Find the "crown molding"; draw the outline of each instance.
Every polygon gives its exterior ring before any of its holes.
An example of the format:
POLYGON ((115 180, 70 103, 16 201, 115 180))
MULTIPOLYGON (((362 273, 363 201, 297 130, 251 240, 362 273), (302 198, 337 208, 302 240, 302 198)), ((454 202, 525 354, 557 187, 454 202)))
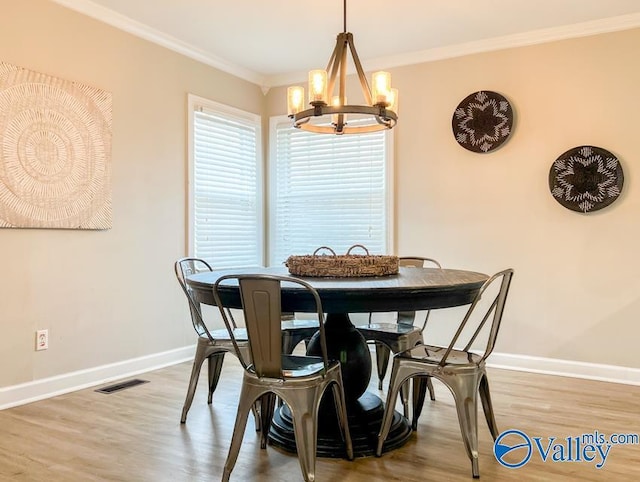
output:
MULTIPOLYGON (((542 29, 516 34, 396 55, 365 60, 367 70, 386 69, 492 51, 514 48, 635 28, 640 27, 640 13, 630 14, 557 27, 542 29)), ((264 92, 273 87, 306 81, 307 72, 299 72, 269 76, 265 76, 225 60, 125 16, 97 4, 90 0, 52 0, 53 2, 93 18, 205 64, 260 86, 264 92)))
MULTIPOLYGON (((363 60, 366 65, 367 72, 411 65, 493 51, 527 46, 624 30, 640 27, 640 13, 636 13, 564 26, 542 29, 521 33, 419 51, 409 53, 363 60)), ((297 72, 288 74, 269 76, 264 79, 267 85, 276 86, 288 85, 298 82, 306 82, 307 72, 297 72)))
POLYGON ((211 54, 205 51, 159 31, 89 0, 51 0, 55 3, 100 21, 121 30, 156 44, 200 62, 260 86, 264 86, 264 76, 211 54))
POLYGON ((575 24, 537 30, 465 43, 421 51, 405 55, 374 59, 367 63, 375 70, 384 65, 388 68, 463 56, 472 54, 527 46, 606 33, 640 27, 640 13, 597 20, 575 24))

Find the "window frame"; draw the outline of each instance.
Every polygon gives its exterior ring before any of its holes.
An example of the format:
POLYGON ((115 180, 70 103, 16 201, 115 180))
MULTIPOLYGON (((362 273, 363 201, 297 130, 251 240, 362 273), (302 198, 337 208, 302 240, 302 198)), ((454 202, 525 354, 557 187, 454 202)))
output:
POLYGON ((188 112, 188 163, 187 186, 187 251, 189 256, 195 256, 195 208, 194 204, 195 188, 195 112, 199 107, 210 110, 218 114, 243 123, 251 124, 256 130, 256 209, 257 222, 256 231, 258 252, 256 253, 259 266, 264 266, 266 253, 265 246, 265 232, 266 226, 265 217, 265 173, 263 158, 262 116, 252 113, 192 94, 188 94, 187 98, 188 112))

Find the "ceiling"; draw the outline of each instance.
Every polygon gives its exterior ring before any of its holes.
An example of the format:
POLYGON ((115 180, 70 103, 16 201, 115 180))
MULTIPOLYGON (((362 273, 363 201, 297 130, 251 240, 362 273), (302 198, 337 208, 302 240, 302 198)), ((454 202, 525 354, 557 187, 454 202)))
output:
MULTIPOLYGON (((303 80, 310 68, 325 68, 335 43, 336 35, 343 30, 343 1, 337 0, 51 0, 65 6, 265 87, 303 80)), ((398 0, 348 0, 347 5, 347 30, 353 33, 357 51, 366 70, 394 67, 478 52, 625 29, 640 26, 640 0, 398 0)))

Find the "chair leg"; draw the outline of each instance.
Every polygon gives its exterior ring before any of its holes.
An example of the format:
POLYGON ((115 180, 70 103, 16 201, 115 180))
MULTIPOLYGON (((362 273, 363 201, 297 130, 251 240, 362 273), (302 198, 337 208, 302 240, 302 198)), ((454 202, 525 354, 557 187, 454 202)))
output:
POLYGON ((410 415, 409 400, 411 393, 411 381, 406 381, 408 382, 403 383, 400 389, 400 396, 401 402, 403 406, 403 410, 404 416, 408 419, 410 415))
POLYGON ((477 408, 478 378, 479 374, 456 375, 447 379, 446 383, 453 389, 455 401, 461 432, 467 454, 471 461, 472 465, 472 474, 474 478, 479 478, 478 438, 477 427, 477 408))
POLYGON ((430 400, 434 401, 436 400, 435 395, 435 393, 431 377, 427 377, 426 380, 426 382, 430 397, 430 400))
POLYGON ((425 397, 426 388, 425 383, 423 377, 418 376, 413 378, 413 409, 412 426, 412 430, 417 431, 418 420, 423 408, 425 397))
POLYGON ((317 444, 317 402, 320 390, 319 387, 314 393, 312 397, 305 397, 304 403, 289 404, 293 420, 293 426, 298 456, 300 465, 305 482, 315 482, 315 468, 317 444))
POLYGON ((269 433, 275 407, 276 399, 276 395, 270 392, 263 395, 260 399, 260 430, 261 434, 260 439, 260 443, 261 449, 265 449, 267 445, 269 433))
POLYGON ((386 374, 387 369, 390 355, 390 350, 388 346, 382 343, 377 342, 375 343, 376 355, 376 363, 378 375, 378 389, 382 391, 383 381, 386 374))
POLYGON ((492 405, 487 375, 485 373, 480 380, 479 389, 479 393, 483 408, 484 414, 494 441, 498 438, 499 433, 492 405))
POLYGON ((343 388, 342 387, 341 374, 339 377, 340 383, 332 383, 332 388, 336 410, 343 440, 345 443, 346 453, 348 460, 354 460, 353 446, 348 423, 348 416, 346 410, 346 402, 343 388))
POLYGON ((223 482, 228 481, 231 473, 236 463, 239 452, 245 431, 249 412, 256 403, 251 403, 252 399, 250 394, 251 390, 247 389, 243 382, 235 424, 230 447, 224 467, 222 479, 223 482))
POLYGON ((395 403, 402 384, 404 384, 408 377, 412 375, 411 370, 404 370, 399 358, 394 358, 390 382, 387 394, 386 403, 380 430, 378 436, 378 442, 376 452, 376 456, 381 456, 384 443, 389 432, 395 411, 395 403))
POLYGON ((419 377, 415 377, 413 381, 413 407, 412 430, 417 430, 418 420, 423 407, 427 389, 429 390, 430 398, 433 402, 435 399, 435 394, 431 378, 430 376, 423 376, 419 377))
POLYGON ((186 398, 184 403, 180 423, 186 423, 187 414, 192 403, 200 374, 202 364, 206 358, 207 344, 199 339, 195 354, 189 383, 186 398))
POLYGON ((260 402, 258 400, 251 408, 254 418, 255 429, 256 433, 261 431, 262 422, 260 406, 260 402))
POLYGON ((209 387, 208 400, 208 404, 212 404, 212 396, 217 386, 223 364, 225 352, 219 352, 213 354, 208 357, 208 377, 209 387))

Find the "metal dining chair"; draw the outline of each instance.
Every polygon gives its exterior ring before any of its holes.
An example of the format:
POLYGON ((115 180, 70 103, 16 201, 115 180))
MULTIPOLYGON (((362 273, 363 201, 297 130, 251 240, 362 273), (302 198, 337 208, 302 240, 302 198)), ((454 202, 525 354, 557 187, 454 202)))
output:
MULTIPOLYGON (((423 334, 431 311, 426 311, 424 320, 421 327, 415 326, 416 316, 415 310, 406 312, 398 312, 396 322, 386 323, 373 323, 370 314, 368 323, 355 326, 366 340, 375 342, 377 372, 378 376, 378 389, 382 391, 383 381, 386 374, 389 360, 390 352, 397 353, 405 350, 423 342, 423 334)), ((412 256, 412 257, 399 257, 399 266, 419 268, 431 266, 441 269, 441 265, 436 259, 412 256)), ((423 403, 425 392, 425 384, 429 391, 431 400, 436 400, 431 378, 427 377, 423 380, 414 380, 414 403, 423 403)), ((400 394, 405 417, 409 418, 409 383, 403 387, 400 394)))
MULTIPOLYGON (((477 421, 477 402, 479 394, 490 432, 495 441, 499 434, 491 401, 485 362, 494 349, 513 273, 513 269, 506 269, 490 277, 483 285, 447 346, 419 345, 394 355, 391 377, 384 415, 379 434, 376 455, 380 456, 391 425, 395 403, 399 390, 410 378, 418 376, 428 376, 437 378, 447 386, 453 394, 463 440, 467 454, 472 464, 472 474, 474 478, 479 478, 477 421), (477 314, 482 297, 489 291, 494 297, 489 306, 481 320, 477 314), (471 350, 480 333, 487 333, 487 340, 483 351, 471 350), (455 348, 463 343, 464 348, 455 348), (491 323, 486 323, 492 317, 491 323)), ((414 422, 416 425, 422 406, 414 406, 414 422)))
POLYGON ((233 324, 225 307, 225 290, 239 291, 249 341, 250 359, 242 350, 238 349, 238 356, 244 368, 242 384, 234 430, 228 456, 224 468, 222 480, 227 482, 236 463, 246 426, 249 410, 258 401, 261 408, 261 448, 265 449, 277 396, 285 402, 292 415, 296 447, 304 481, 315 481, 315 467, 318 425, 318 410, 323 394, 331 387, 347 458, 353 459, 353 449, 348 424, 340 362, 328 360, 324 326, 324 316, 319 295, 311 285, 299 279, 284 276, 243 274, 222 276, 213 285, 213 296, 233 342, 240 349, 240 342, 236 341, 233 324), (291 355, 283 352, 281 322, 281 282, 299 285, 302 296, 314 297, 316 310, 321 356, 291 355))
MULTIPOLYGON (((235 350, 226 328, 215 330, 209 330, 203 320, 201 305, 195 300, 192 290, 185 281, 187 276, 204 271, 212 271, 211 265, 201 258, 185 257, 176 261, 174 267, 176 277, 187 298, 193 326, 198 336, 198 341, 186 398, 183 408, 181 420, 184 424, 195 393, 202 365, 208 359, 208 380, 209 384, 208 403, 212 404, 212 397, 219 380, 225 353, 235 354, 235 350)), ((299 320, 295 318, 293 313, 284 313, 281 325, 283 333, 283 350, 287 353, 291 353, 300 342, 307 342, 318 331, 318 323, 314 320, 299 320)), ((231 311, 227 311, 228 315, 236 335, 236 339, 242 342, 240 346, 248 354, 246 329, 237 327, 231 311)))
POLYGON ((185 423, 187 415, 193 400, 203 362, 208 359, 208 404, 212 404, 212 397, 219 380, 225 354, 230 353, 235 355, 237 350, 241 351, 248 355, 248 341, 245 328, 234 327, 237 343, 237 347, 233 344, 226 328, 215 330, 209 330, 203 319, 201 305, 195 299, 191 289, 185 282, 186 277, 192 274, 205 271, 212 271, 211 267, 206 261, 199 258, 187 257, 175 261, 174 268, 176 277, 188 301, 193 327, 197 334, 198 338, 187 394, 183 407, 181 418, 181 423, 185 423))

